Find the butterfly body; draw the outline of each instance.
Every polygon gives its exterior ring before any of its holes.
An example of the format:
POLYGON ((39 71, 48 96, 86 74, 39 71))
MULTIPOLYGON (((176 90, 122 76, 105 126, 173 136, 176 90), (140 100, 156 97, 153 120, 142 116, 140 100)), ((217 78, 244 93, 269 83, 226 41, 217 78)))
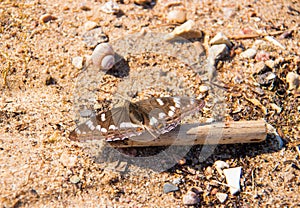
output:
POLYGON ((204 101, 192 98, 180 97, 164 97, 160 98, 152 98, 140 101, 134 103, 130 102, 126 102, 124 106, 111 109, 92 117, 88 120, 77 127, 70 134, 70 140, 81 141, 105 139, 107 141, 125 140, 124 139, 138 136, 146 132, 150 133, 153 137, 170 131, 176 127, 185 116, 190 115, 204 106, 204 101))

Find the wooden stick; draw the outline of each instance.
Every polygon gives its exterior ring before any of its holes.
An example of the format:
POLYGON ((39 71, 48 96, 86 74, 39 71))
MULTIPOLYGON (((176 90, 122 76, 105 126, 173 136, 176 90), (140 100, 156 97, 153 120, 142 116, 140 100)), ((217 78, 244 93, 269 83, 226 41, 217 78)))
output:
POLYGON ((110 142, 108 144, 114 147, 122 148, 127 147, 139 147, 158 146, 181 145, 193 145, 216 144, 223 144, 246 143, 250 143, 261 142, 265 140, 267 133, 267 129, 265 120, 258 120, 256 121, 248 121, 228 122, 204 124, 184 124, 169 132, 160 136, 156 139, 152 140, 148 138, 154 138, 150 134, 133 137, 129 140, 110 142))

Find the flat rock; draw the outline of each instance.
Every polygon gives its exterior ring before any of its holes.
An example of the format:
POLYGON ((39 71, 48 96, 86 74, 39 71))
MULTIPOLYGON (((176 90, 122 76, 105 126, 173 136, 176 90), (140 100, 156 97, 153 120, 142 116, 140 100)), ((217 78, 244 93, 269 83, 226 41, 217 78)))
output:
POLYGON ((200 202, 200 198, 199 197, 195 192, 189 191, 183 196, 183 204, 186 205, 194 205, 200 202))
POLYGON ((164 194, 165 193, 174 192, 179 190, 180 189, 176 186, 170 183, 165 183, 163 187, 164 194))
POLYGON ((228 196, 226 193, 222 193, 218 192, 217 194, 216 192, 216 196, 221 203, 224 203, 226 200, 228 196))
POLYGON ((75 57, 73 58, 72 59, 72 64, 75 68, 80 69, 82 69, 83 65, 83 58, 81 57, 75 57))
POLYGON ((254 58, 257 52, 257 50, 253 48, 250 48, 246 50, 240 54, 240 57, 243 58, 250 58, 248 59, 254 58))
POLYGON ((240 190, 240 180, 242 167, 235 167, 237 168, 233 168, 225 169, 223 170, 224 174, 225 175, 228 186, 230 186, 230 193, 233 195, 239 192, 240 190))
POLYGON ((228 38, 223 33, 219 32, 216 36, 209 41, 210 46, 211 45, 215 45, 224 44, 228 46, 230 49, 232 46, 232 44, 228 38))

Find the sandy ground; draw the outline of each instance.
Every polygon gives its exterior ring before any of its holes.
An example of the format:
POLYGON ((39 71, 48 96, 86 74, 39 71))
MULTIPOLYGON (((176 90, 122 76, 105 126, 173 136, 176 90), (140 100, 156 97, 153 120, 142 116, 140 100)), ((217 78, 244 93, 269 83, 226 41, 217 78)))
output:
MULTIPOLYGON (((137 4, 131 0, 117 1, 120 11, 114 14, 104 13, 101 8, 105 1, 43 1, 8 1, 0 1, 0 68, 2 76, 0 80, 0 207, 184 207, 183 196, 192 189, 199 200, 195 207, 291 207, 300 206, 299 119, 299 79, 291 82, 287 77, 290 72, 300 75, 300 47, 299 42, 300 4, 297 0, 241 1, 161 1, 137 4), (99 110, 110 107, 111 95, 117 91, 123 96, 144 98, 162 94, 169 95, 191 94, 203 97, 207 104, 206 109, 201 114, 202 120, 208 120, 217 114, 211 102, 215 97, 225 97, 221 102, 227 106, 221 113, 225 120, 255 120, 263 118, 274 127, 285 143, 281 146, 273 136, 268 137, 265 142, 257 144, 214 145, 212 154, 203 161, 199 157, 202 146, 190 147, 185 155, 175 159, 177 163, 160 173, 147 165, 130 163, 131 157, 119 160, 127 166, 120 172, 108 169, 111 163, 99 162, 84 150, 84 144, 70 141, 68 137, 78 121, 80 104, 77 96, 86 89, 96 96, 97 103, 88 103, 93 106, 98 105, 99 110), (179 23, 169 23, 167 16, 169 10, 183 7, 188 19, 195 21, 194 37, 184 37, 197 48, 198 71, 190 69, 195 56, 182 57, 188 49, 182 47, 179 56, 172 55, 172 50, 166 46, 157 45, 148 53, 142 51, 146 44, 154 45, 156 38, 140 42, 127 39, 136 33, 142 37, 146 34, 171 32, 179 23), (106 74, 98 70, 84 71, 73 66, 72 59, 79 56, 84 58, 93 53, 83 40, 88 29, 86 22, 93 20, 103 32, 99 40, 109 41, 128 62, 129 71, 114 70, 106 74), (224 33, 234 43, 227 57, 220 60, 217 66, 217 82, 227 88, 220 93, 201 95, 199 88, 205 81, 202 76, 205 69, 205 61, 210 39, 219 32, 224 33), (223 185, 227 181, 216 170, 213 165, 216 160, 226 161, 230 167, 242 167, 241 192, 234 196, 229 193, 229 188, 223 185), (179 181, 177 192, 163 193, 164 183, 179 181), (241 52, 255 46, 257 53, 254 57, 242 58, 241 52), (262 34, 269 34, 282 45, 277 45, 265 39, 262 34), (219 202, 216 192, 229 194, 225 202, 219 202), (156 77, 157 73, 167 73, 170 80, 159 77, 159 86, 156 77), (98 81, 98 92, 88 84, 92 81, 98 81), (50 21, 40 19, 44 14, 50 14, 50 21), (124 39, 132 46, 130 50, 122 44, 124 39), (134 83, 141 88, 137 90, 132 87, 134 83), (175 86, 181 85, 180 91, 175 86)), ((130 150, 137 154, 161 152, 162 148, 130 150)), ((163 164, 165 160, 162 155, 157 162, 163 164)))

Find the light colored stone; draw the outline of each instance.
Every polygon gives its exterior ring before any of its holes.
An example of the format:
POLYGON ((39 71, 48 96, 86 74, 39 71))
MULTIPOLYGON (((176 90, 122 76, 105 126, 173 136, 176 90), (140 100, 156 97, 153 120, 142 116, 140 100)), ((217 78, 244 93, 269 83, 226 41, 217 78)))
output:
POLYGON ((187 21, 181 25, 177 27, 170 33, 166 35, 164 39, 166 40, 170 40, 184 33, 186 33, 192 31, 192 29, 195 24, 196 23, 192 20, 189 20, 187 21))
POLYGON ((180 23, 182 23, 186 21, 186 12, 182 9, 178 9, 170 11, 167 15, 167 19, 171 22, 180 23))
POLYGON ((204 93, 208 91, 209 89, 209 87, 205 85, 201 85, 199 88, 199 91, 202 93, 204 93))
POLYGON ((68 168, 75 166, 75 165, 77 161, 77 157, 75 156, 70 155, 66 153, 62 153, 62 154, 59 160, 65 167, 70 167, 68 168))
POLYGON ((223 171, 226 178, 227 183, 230 188, 230 193, 233 195, 239 192, 240 190, 240 179, 241 175, 242 167, 238 167, 234 168, 224 169, 223 171))
POLYGON ((115 14, 119 12, 120 10, 119 6, 116 2, 112 1, 109 1, 105 3, 101 8, 102 11, 109 14, 115 14))
POLYGON ((92 21, 87 21, 84 25, 85 32, 86 31, 88 31, 93 29, 97 27, 98 25, 96 22, 92 21))
POLYGON ((179 190, 180 189, 176 186, 170 183, 165 183, 163 187, 164 194, 165 193, 174 192, 179 190))
POLYGON ((250 58, 248 59, 253 58, 254 58, 257 52, 257 50, 253 48, 250 48, 246 50, 240 54, 240 57, 243 58, 250 58))
POLYGON ((186 205, 195 205, 200 202, 200 198, 199 197, 195 192, 189 191, 183 196, 183 204, 186 205))
POLYGON ((216 192, 216 196, 221 203, 224 203, 226 200, 228 196, 226 193, 222 193, 218 192, 217 194, 216 192))
POLYGON ((229 164, 223 161, 219 160, 215 162, 214 165, 216 168, 216 169, 220 175, 223 175, 223 171, 221 171, 225 168, 229 168, 229 164))
POLYGON ((300 80, 300 76, 297 74, 293 72, 289 72, 286 77, 286 81, 289 85, 289 90, 291 90, 299 88, 300 80))
POLYGON ((232 47, 232 43, 230 41, 223 33, 219 32, 216 36, 209 41, 210 46, 211 45, 214 45, 225 44, 230 48, 232 47))
POLYGON ((72 64, 75 68, 80 69, 84 68, 83 67, 83 58, 78 56, 79 57, 76 57, 72 58, 72 64))
POLYGON ((76 175, 74 175, 70 178, 70 182, 74 184, 76 184, 80 182, 80 178, 76 175))

